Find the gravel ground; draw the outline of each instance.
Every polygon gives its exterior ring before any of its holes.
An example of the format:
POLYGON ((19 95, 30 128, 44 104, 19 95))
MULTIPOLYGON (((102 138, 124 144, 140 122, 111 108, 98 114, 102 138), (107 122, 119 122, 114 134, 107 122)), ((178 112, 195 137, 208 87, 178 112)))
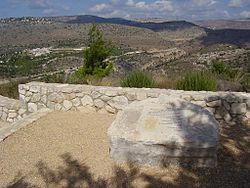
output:
POLYGON ((9 137, 5 141, 0 144, 0 187, 18 188, 41 187, 65 187, 69 188, 86 187, 109 187, 113 188, 128 187, 215 187, 250 187, 250 130, 240 125, 232 127, 224 125, 221 131, 221 143, 218 153, 218 167, 209 169, 188 169, 169 167, 163 169, 146 167, 132 165, 116 164, 111 161, 109 157, 106 131, 116 116, 100 114, 86 114, 78 112, 55 112, 44 117, 9 137))

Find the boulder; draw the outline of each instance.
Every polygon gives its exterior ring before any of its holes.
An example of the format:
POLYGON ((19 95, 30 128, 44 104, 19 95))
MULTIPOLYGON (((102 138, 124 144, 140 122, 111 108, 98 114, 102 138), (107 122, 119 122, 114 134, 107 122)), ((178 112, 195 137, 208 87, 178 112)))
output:
POLYGON ((216 166, 216 154, 218 142, 218 135, 219 125, 212 114, 207 110, 198 105, 193 104, 177 98, 173 98, 162 94, 159 98, 146 100, 132 103, 119 112, 116 119, 108 130, 108 134, 110 147, 110 155, 113 160, 124 162, 133 162, 151 165, 163 166, 170 165, 186 166, 209 167, 216 166))

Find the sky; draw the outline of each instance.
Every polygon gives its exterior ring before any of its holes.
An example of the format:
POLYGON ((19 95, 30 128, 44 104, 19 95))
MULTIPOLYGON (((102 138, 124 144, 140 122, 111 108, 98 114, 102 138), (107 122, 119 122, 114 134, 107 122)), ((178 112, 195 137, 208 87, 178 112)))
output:
POLYGON ((76 15, 84 15, 84 14, 101 16, 104 17, 119 17, 128 19, 141 18, 163 18, 169 20, 200 20, 223 19, 229 19, 250 18, 250 0, 0 0, 0 18, 13 17, 36 16, 53 16, 76 15))

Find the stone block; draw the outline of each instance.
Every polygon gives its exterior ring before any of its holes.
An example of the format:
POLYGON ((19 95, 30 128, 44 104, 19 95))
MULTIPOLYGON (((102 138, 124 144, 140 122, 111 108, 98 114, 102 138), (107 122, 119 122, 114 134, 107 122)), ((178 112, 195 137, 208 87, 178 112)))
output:
POLYGON ((30 86, 30 87, 29 91, 33 93, 39 93, 40 91, 40 86, 37 86, 34 85, 30 86))
POLYGON ((109 101, 108 102, 109 105, 113 108, 120 110, 127 106, 128 104, 128 99, 124 96, 118 96, 116 97, 115 97, 109 101))
POLYGON ((64 100, 63 105, 66 111, 70 110, 73 106, 72 102, 67 100, 64 100))
POLYGON ((203 108, 197 105, 179 99, 161 95, 158 99, 149 99, 142 101, 132 103, 119 112, 116 119, 108 130, 108 134, 110 146, 110 157, 116 161, 129 162, 136 162, 151 165, 165 166, 169 164, 184 166, 190 166, 214 167, 217 163, 216 154, 218 142, 218 137, 219 125, 212 114, 203 108))
POLYGON ((241 114, 245 114, 247 112, 247 108, 246 103, 233 103, 231 106, 231 112, 232 114, 236 114, 240 115, 241 114))
POLYGON ((81 105, 81 102, 79 98, 76 98, 72 100, 74 106, 77 107, 81 105))
POLYGON ((101 99, 98 99, 94 100, 94 106, 98 108, 99 109, 104 108, 105 104, 101 99))
POLYGON ((93 100, 89 95, 85 95, 81 100, 82 105, 85 106, 93 106, 94 104, 93 100))
POLYGON ((220 107, 221 105, 221 100, 215 100, 217 101, 207 102, 207 106, 210 107, 220 107))
POLYGON ((147 93, 145 92, 139 92, 137 93, 136 94, 137 97, 135 98, 140 101, 143 100, 147 99, 147 93))
POLYGON ((37 104, 33 103, 28 103, 28 111, 31 112, 36 112, 38 109, 37 104))
POLYGON ((105 110, 106 108, 107 112, 114 114, 116 113, 116 109, 111 107, 112 106, 106 105, 105 110))

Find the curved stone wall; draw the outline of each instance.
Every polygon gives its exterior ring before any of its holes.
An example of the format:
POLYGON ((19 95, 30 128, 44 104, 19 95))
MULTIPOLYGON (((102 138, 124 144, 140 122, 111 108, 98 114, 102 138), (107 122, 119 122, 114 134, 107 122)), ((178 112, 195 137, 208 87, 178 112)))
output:
POLYGON ((0 120, 12 123, 19 119, 23 118, 26 114, 26 108, 21 108, 20 102, 17 100, 8 98, 0 95, 0 120))
POLYGON ((250 115, 250 93, 225 92, 185 91, 175 90, 159 89, 137 88, 106 87, 100 86, 79 85, 61 84, 50 84, 38 82, 31 82, 31 83, 19 85, 19 90, 21 107, 25 109, 30 113, 35 112, 43 108, 48 108, 54 110, 61 110, 66 111, 70 110, 91 111, 98 111, 103 113, 107 112, 112 113, 116 113, 130 103, 134 101, 140 101, 149 98, 155 98, 162 94, 183 99, 199 105, 207 109, 214 114, 217 120, 223 120, 229 123, 234 123, 240 121, 247 123, 249 123, 250 115))

